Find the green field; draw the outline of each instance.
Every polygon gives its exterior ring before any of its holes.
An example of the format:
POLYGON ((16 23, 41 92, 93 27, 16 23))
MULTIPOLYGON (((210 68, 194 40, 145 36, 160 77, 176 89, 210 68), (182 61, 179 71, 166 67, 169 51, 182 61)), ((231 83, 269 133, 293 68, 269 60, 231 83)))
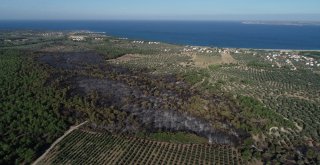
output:
POLYGON ((75 130, 64 139, 41 161, 37 164, 151 164, 195 164, 193 165, 202 164, 244 164, 237 150, 227 146, 221 146, 205 144, 181 144, 155 141, 138 138, 115 135, 111 135, 107 133, 97 133, 87 132, 83 130, 75 130))

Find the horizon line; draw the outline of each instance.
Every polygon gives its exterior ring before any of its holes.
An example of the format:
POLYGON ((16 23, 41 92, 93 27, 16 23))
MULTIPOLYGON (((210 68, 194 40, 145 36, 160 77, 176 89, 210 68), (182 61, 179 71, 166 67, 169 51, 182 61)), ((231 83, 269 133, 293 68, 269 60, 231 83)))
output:
POLYGON ((242 22, 246 21, 255 22, 261 21, 259 22, 304 22, 302 23, 309 22, 320 22, 320 20, 276 20, 252 19, 0 19, 0 21, 208 21, 227 22, 242 22))

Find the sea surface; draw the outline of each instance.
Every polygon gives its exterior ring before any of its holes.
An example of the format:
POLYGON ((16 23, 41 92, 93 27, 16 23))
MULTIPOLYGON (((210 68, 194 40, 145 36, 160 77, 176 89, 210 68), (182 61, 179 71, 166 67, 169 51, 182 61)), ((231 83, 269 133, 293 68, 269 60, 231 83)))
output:
POLYGON ((240 22, 208 21, 0 21, 0 30, 84 30, 88 30, 98 32, 106 32, 106 34, 118 37, 139 40, 158 41, 176 44, 185 45, 209 46, 218 47, 247 48, 274 49, 288 49, 311 50, 320 50, 320 26, 316 25, 276 25, 254 24, 244 24, 240 22))

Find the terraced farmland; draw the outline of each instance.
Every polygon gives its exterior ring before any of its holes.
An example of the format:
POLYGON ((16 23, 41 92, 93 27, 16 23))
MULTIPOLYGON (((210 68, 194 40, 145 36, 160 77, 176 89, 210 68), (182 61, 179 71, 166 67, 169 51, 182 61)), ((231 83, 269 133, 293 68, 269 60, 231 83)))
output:
POLYGON ((81 130, 75 130, 59 143, 54 148, 39 164, 245 164, 241 159, 238 151, 228 146, 223 146, 204 144, 184 144, 161 142, 143 139, 141 138, 128 137, 113 135, 106 133, 94 133, 81 130))

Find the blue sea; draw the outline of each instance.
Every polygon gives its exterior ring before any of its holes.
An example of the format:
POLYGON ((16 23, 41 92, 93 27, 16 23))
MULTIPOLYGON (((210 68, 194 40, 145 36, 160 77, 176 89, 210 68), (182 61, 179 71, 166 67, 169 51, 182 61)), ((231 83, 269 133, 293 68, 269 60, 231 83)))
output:
POLYGON ((292 49, 315 50, 320 50, 320 26, 314 25, 303 25, 299 26, 293 25, 277 25, 255 24, 244 24, 240 22, 214 21, 0 21, 0 30, 14 30, 18 29, 31 30, 88 30, 98 32, 104 32, 108 35, 133 39, 156 41, 185 45, 211 46, 218 47, 247 48, 276 49, 292 49))

